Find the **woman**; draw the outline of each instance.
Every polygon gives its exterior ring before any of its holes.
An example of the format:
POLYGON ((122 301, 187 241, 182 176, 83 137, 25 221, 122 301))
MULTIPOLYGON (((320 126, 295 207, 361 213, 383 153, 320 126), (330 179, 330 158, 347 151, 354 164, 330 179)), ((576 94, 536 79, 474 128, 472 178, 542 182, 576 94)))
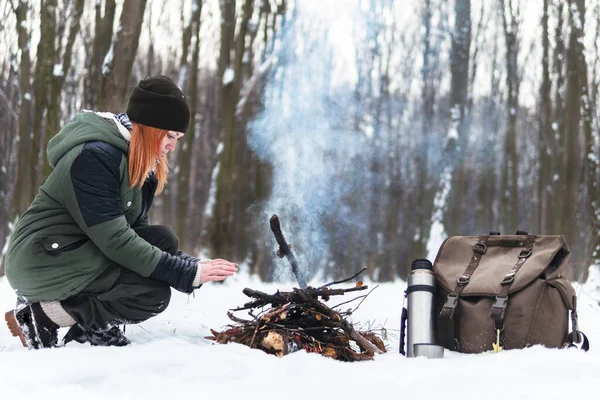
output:
POLYGON ((64 344, 72 340, 99 345, 125 345, 130 343, 116 325, 120 323, 139 323, 165 310, 170 300, 171 287, 188 294, 208 281, 221 281, 237 271, 237 264, 221 259, 201 261, 178 250, 178 239, 168 227, 149 225, 148 214, 155 192, 160 193, 166 184, 168 172, 167 154, 175 149, 177 141, 189 127, 190 111, 184 94, 167 76, 154 76, 142 80, 132 91, 126 113, 119 114, 83 112, 75 116, 48 144, 47 155, 53 169, 29 208, 21 217, 11 238, 5 261, 6 276, 18 297, 20 306, 4 315, 12 335, 20 337, 23 345, 34 349, 58 346, 58 327, 71 327, 63 339, 64 344))

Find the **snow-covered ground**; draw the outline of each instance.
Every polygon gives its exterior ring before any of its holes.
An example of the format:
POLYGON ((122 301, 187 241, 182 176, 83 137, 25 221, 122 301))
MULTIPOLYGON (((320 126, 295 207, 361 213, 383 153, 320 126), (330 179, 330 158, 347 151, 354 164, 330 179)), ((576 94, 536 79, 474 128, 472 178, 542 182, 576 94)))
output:
MULTIPOLYGON (((205 339, 211 328, 218 330, 228 323, 226 311, 248 301, 241 291, 245 286, 269 292, 291 289, 291 283, 264 284, 241 274, 223 284, 207 284, 192 298, 175 291, 170 306, 163 314, 141 324, 127 326, 126 332, 133 344, 124 348, 100 348, 72 343, 63 348, 29 351, 22 347, 18 339, 11 337, 5 326, 0 326, 0 399, 7 399, 247 399, 307 399, 311 398, 370 399, 392 398, 407 399, 459 398, 464 399, 597 399, 600 381, 600 276, 594 268, 586 285, 578 286, 580 327, 590 337, 591 349, 588 353, 574 349, 554 350, 537 347, 494 354, 466 355, 446 352, 444 359, 406 358, 398 353, 398 334, 404 282, 383 284, 373 291, 354 314, 354 323, 388 328, 388 354, 377 356, 374 361, 347 363, 336 361, 314 354, 299 352, 280 358, 237 344, 219 345, 205 339)), ((0 311, 12 308, 14 296, 6 278, 0 278, 0 311)))

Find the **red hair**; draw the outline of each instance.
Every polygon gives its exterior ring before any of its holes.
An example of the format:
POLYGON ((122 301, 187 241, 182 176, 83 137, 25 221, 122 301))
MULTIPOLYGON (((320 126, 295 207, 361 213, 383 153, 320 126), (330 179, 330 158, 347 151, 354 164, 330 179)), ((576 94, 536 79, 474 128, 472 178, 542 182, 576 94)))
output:
POLYGON ((133 122, 129 151, 129 180, 131 189, 136 186, 142 187, 149 173, 154 169, 158 184, 156 192, 157 194, 162 192, 167 181, 169 169, 167 157, 160 157, 160 146, 163 139, 168 133, 168 130, 160 129, 133 122))

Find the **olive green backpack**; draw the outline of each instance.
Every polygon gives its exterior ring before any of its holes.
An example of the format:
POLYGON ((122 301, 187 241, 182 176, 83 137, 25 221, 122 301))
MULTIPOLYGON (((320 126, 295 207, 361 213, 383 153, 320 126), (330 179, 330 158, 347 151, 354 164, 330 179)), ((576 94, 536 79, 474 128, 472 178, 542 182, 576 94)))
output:
POLYGON ((538 344, 553 348, 576 346, 586 350, 590 347, 588 340, 578 329, 576 306, 576 293, 570 282, 563 276, 570 257, 570 251, 563 235, 531 235, 519 230, 516 235, 501 235, 496 232, 480 236, 462 236, 450 237, 441 245, 434 263, 434 273, 437 279, 436 307, 438 315, 437 322, 437 343, 448 349, 464 353, 478 353, 491 350, 518 349, 538 344), (573 330, 569 334, 569 320, 573 330))

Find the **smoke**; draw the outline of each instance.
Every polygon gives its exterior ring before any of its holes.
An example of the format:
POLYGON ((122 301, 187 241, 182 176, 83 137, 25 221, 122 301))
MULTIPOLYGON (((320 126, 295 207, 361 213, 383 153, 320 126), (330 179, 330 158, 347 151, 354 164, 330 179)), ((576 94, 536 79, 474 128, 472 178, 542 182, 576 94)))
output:
MULTIPOLYGON (((302 1, 293 14, 288 30, 281 40, 279 66, 267 84, 263 111, 250 125, 249 145, 261 159, 271 164, 273 169, 273 184, 271 196, 260 208, 262 215, 258 217, 267 231, 269 217, 275 213, 280 217, 282 230, 288 242, 293 244, 293 250, 304 276, 310 279, 318 274, 320 278, 331 276, 330 247, 348 234, 360 232, 367 219, 359 212, 361 199, 354 199, 367 178, 366 161, 360 153, 366 142, 365 136, 350 128, 355 108, 352 92, 355 76, 352 43, 348 29, 356 23, 357 12, 352 9, 352 2, 343 1, 319 2, 320 7, 315 7, 316 2, 302 1)), ((291 269, 285 260, 277 261, 273 279, 286 280, 291 278, 291 269)))

